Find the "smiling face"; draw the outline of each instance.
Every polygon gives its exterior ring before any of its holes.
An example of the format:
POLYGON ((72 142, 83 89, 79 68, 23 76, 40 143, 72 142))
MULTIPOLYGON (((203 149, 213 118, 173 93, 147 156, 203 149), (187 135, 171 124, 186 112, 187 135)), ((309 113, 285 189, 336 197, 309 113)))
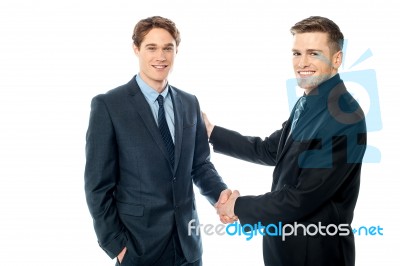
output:
POLYGON ((308 32, 306 33, 298 33, 294 35, 294 40, 292 52, 293 52, 293 66, 299 87, 303 88, 307 94, 323 82, 331 78, 337 73, 341 63, 342 57, 342 51, 333 52, 328 43, 328 34, 321 32, 308 32))
POLYGON ((169 32, 161 28, 152 28, 147 34, 138 48, 135 44, 133 47, 136 54, 139 60, 140 76, 148 85, 159 92, 163 91, 167 83, 168 74, 172 71, 174 61, 177 51, 176 41, 169 32))

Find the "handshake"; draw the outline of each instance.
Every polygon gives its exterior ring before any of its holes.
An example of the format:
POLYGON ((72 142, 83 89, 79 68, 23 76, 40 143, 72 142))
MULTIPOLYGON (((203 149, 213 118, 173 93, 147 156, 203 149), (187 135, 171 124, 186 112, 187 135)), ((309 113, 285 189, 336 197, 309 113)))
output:
POLYGON ((238 217, 235 215, 234 210, 236 200, 240 195, 238 191, 234 189, 233 193, 230 189, 226 189, 221 192, 218 202, 213 206, 215 207, 220 218, 220 221, 225 224, 228 223, 232 223, 238 220, 238 217))

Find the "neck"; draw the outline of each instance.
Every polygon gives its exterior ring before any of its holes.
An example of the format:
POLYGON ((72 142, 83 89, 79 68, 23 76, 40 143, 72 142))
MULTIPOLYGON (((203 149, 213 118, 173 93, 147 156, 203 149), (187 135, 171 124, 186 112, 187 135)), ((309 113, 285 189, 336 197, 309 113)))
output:
POLYGON ((158 86, 155 86, 151 85, 151 87, 159 93, 161 93, 165 90, 167 83, 168 82, 164 82, 158 86))
POLYGON ((153 89, 159 93, 162 93, 165 89, 168 82, 167 79, 161 80, 161 81, 148 78, 147 76, 142 73, 139 73, 140 76, 145 83, 153 89))

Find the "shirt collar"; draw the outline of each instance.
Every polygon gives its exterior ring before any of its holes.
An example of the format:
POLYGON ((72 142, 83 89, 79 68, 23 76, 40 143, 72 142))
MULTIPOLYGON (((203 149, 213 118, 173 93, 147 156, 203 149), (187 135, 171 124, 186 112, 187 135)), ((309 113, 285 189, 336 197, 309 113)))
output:
POLYGON ((160 94, 165 98, 168 96, 169 90, 169 86, 167 83, 166 88, 167 89, 164 89, 162 93, 159 93, 144 82, 142 78, 141 79, 140 74, 137 74, 136 76, 136 80, 139 86, 139 87, 147 100, 151 102, 155 102, 160 94))

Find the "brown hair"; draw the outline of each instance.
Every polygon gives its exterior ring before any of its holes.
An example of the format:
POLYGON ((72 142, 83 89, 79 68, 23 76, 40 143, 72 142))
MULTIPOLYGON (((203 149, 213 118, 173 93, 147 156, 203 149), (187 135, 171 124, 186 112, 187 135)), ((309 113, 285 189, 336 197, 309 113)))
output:
POLYGON ((170 33, 175 40, 176 42, 177 47, 178 47, 181 40, 180 35, 180 33, 176 26, 174 22, 166 18, 164 18, 160 16, 152 16, 154 17, 149 17, 145 19, 140 20, 136 25, 133 33, 132 38, 134 45, 138 47, 139 48, 145 37, 151 29, 155 28, 159 28, 164 29, 170 33))
POLYGON ((328 33, 328 44, 330 48, 332 53, 342 50, 343 47, 344 37, 340 29, 337 24, 336 24, 331 20, 327 18, 318 16, 312 16, 296 23, 289 31, 294 35, 300 33, 319 32, 328 33))

